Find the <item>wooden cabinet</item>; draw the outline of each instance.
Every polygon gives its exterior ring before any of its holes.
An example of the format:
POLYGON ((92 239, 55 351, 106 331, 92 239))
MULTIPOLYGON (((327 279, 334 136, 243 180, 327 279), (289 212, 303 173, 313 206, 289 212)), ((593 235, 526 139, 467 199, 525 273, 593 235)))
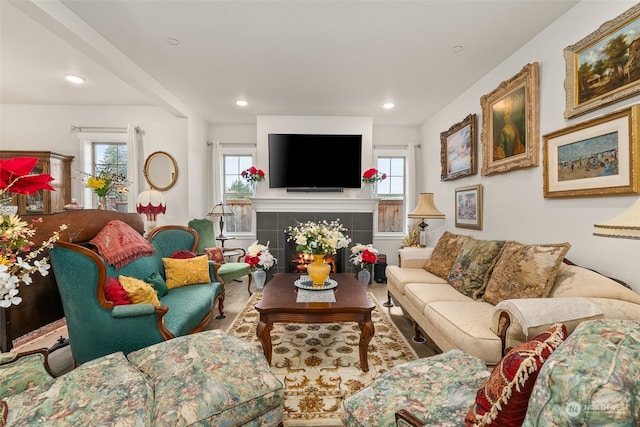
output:
POLYGON ((18 205, 18 214, 30 213, 37 214, 41 213, 46 214, 58 212, 62 212, 65 205, 71 203, 71 163, 75 156, 68 156, 49 151, 9 151, 5 150, 0 152, 0 158, 4 159, 18 157, 37 157, 39 160, 32 173, 46 173, 51 175, 54 179, 51 184, 55 191, 49 191, 41 190, 36 193, 28 195, 19 195, 15 196, 14 203, 18 205))

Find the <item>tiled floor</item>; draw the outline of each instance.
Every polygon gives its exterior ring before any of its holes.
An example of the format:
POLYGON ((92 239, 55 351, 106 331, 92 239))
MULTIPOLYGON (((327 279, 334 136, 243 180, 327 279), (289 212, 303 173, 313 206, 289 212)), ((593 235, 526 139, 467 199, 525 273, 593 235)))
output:
MULTIPOLYGON (((212 319, 207 329, 227 329, 245 305, 249 297, 246 284, 246 278, 241 282, 234 282, 227 284, 224 311, 227 316, 223 319, 212 319)), ((424 343, 416 343, 412 341, 413 332, 411 324, 407 319, 403 317, 401 309, 397 307, 383 308, 397 326, 419 357, 427 357, 436 353, 424 343)), ((55 351, 50 354, 49 361, 52 369, 57 375, 72 369, 73 365, 70 349, 68 346, 55 351)), ((62 334, 66 337, 66 330, 61 330, 13 350, 25 350, 44 347, 50 348, 62 334)), ((387 284, 371 284, 368 288, 382 305, 387 299, 387 284)))

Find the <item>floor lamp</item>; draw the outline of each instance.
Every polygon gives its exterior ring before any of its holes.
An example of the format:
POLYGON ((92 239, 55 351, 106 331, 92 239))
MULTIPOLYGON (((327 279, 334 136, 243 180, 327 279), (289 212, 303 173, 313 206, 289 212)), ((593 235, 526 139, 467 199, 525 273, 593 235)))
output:
POLYGON ((425 219, 445 219, 445 215, 436 208, 434 200, 434 193, 420 193, 418 204, 414 210, 408 214, 408 217, 423 220, 417 225, 421 228, 420 235, 420 246, 427 246, 428 225, 425 221, 425 219))
POLYGON ((629 209, 611 220, 594 225, 594 235, 604 237, 624 238, 633 239, 640 239, 640 199, 638 199, 629 209))

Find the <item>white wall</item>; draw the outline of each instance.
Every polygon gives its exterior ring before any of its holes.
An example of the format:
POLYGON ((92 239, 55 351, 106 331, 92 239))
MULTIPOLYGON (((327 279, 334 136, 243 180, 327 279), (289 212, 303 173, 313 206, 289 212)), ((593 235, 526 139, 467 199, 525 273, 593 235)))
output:
POLYGON ((446 214, 446 221, 431 221, 436 238, 445 230, 458 233, 469 234, 482 238, 518 240, 527 243, 569 242, 572 246, 566 257, 572 261, 629 283, 636 291, 640 291, 640 240, 593 237, 593 224, 607 220, 620 214, 638 199, 638 195, 549 199, 543 198, 542 135, 637 102, 640 97, 629 99, 569 121, 564 121, 565 99, 564 81, 565 73, 564 48, 577 42, 595 30, 606 21, 614 18, 634 5, 634 1, 582 1, 482 79, 422 126, 422 139, 429 142, 423 145, 423 158, 426 174, 422 181, 422 191, 434 192, 438 208, 446 214), (478 165, 482 164, 480 133, 482 122, 480 97, 494 90, 499 84, 518 73, 525 64, 534 62, 540 63, 540 163, 537 167, 484 177, 479 174, 447 182, 440 182, 440 145, 432 142, 439 141, 439 134, 471 113, 478 114, 478 165), (484 202, 482 231, 454 227, 454 188, 482 183, 484 202))

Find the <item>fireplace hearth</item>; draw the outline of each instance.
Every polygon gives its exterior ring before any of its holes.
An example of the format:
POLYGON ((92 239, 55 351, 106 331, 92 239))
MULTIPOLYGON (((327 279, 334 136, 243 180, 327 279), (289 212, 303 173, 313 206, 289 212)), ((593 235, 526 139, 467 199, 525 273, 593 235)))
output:
MULTIPOLYGON (((256 238, 261 242, 270 242, 271 253, 279 260, 268 272, 268 280, 274 273, 295 272, 303 269, 296 264, 292 266, 290 261, 295 257, 295 246, 289 249, 288 245, 293 242, 287 241, 287 228, 308 221, 318 222, 325 220, 329 222, 333 220, 339 220, 347 230, 346 234, 351 238, 352 245, 356 243, 368 243, 373 241, 373 212, 346 212, 342 211, 330 212, 285 212, 262 211, 258 209, 256 213, 257 231, 256 238)), ((355 272, 354 266, 348 262, 349 248, 343 249, 335 261, 336 271, 347 272, 355 272)))

